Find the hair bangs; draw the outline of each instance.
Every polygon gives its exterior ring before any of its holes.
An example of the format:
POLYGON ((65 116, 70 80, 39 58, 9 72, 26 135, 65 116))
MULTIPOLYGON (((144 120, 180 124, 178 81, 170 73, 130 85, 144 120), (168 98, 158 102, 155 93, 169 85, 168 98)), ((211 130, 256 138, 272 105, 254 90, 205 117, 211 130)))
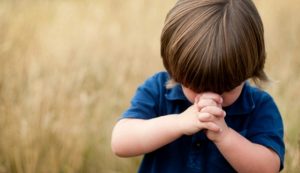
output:
POLYGON ((164 65, 173 80, 198 93, 208 91, 215 92, 220 94, 232 90, 246 80, 251 78, 255 81, 267 81, 268 79, 263 69, 265 61, 265 52, 263 30, 262 22, 256 9, 251 1, 230 1, 226 0, 206 1, 195 1, 196 3, 192 0, 188 1, 180 1, 168 15, 165 26, 162 33, 161 44, 161 53, 164 65), (197 9, 194 4, 198 4, 197 9))

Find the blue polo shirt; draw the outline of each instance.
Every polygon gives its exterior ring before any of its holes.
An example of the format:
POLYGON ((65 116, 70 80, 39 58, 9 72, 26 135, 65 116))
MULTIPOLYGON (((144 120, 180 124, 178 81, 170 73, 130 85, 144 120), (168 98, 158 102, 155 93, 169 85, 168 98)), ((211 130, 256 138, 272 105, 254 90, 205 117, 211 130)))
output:
MULTIPOLYGON (((270 95, 265 92, 246 83, 243 88, 239 98, 230 106, 223 108, 226 112, 225 120, 227 125, 239 133, 246 138, 254 143, 260 144, 272 149, 279 155, 281 163, 281 169, 283 168, 285 148, 283 138, 283 124, 281 116, 275 103, 270 95)), ((230 164, 226 160, 219 151, 213 142, 208 139, 204 133, 201 131, 193 135, 189 136, 185 135, 170 143, 150 153, 145 154, 139 170, 140 173, 219 173, 236 172, 230 164)), ((165 85, 169 78, 168 72, 159 72, 147 80, 137 89, 136 93, 131 102, 131 105, 127 111, 123 113, 122 118, 128 118, 149 119, 170 114, 179 114, 188 108, 191 104, 184 95, 180 84, 170 89, 166 89, 165 85)))

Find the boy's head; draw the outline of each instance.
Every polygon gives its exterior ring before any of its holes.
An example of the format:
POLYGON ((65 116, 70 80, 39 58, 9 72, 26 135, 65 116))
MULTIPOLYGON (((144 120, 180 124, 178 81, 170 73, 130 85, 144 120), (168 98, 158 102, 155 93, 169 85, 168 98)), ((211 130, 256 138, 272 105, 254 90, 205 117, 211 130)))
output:
POLYGON ((210 91, 218 93, 229 91, 238 86, 244 81, 250 78, 257 82, 260 81, 264 82, 269 80, 264 71, 265 56, 264 33, 262 21, 255 6, 251 0, 179 0, 167 15, 161 38, 161 53, 164 65, 173 80, 196 92, 201 92, 210 91))

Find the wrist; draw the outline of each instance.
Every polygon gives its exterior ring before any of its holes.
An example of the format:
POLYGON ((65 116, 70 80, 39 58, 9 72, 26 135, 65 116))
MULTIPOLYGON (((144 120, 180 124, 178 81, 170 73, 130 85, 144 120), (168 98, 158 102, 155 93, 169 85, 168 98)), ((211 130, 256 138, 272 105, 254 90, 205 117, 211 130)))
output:
POLYGON ((185 131, 183 123, 182 116, 179 114, 174 114, 172 115, 174 119, 174 126, 176 130, 176 133, 180 136, 181 136, 185 134, 185 131))
POLYGON ((214 140, 213 142, 217 145, 221 145, 225 143, 228 143, 226 142, 231 140, 228 140, 230 137, 232 133, 232 129, 230 127, 226 127, 226 128, 221 130, 219 133, 220 133, 219 137, 214 140))

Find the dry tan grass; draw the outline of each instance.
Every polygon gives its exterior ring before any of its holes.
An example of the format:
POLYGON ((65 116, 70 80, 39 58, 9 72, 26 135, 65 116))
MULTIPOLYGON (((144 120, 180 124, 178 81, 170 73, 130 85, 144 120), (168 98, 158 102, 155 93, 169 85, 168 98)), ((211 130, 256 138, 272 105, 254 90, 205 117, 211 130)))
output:
MULTIPOLYGON (((0 173, 29 173, 40 172, 53 173, 82 172, 86 173, 93 172, 113 173, 118 172, 135 172, 140 158, 128 159, 120 159, 113 156, 110 150, 110 135, 112 127, 120 113, 129 105, 129 101, 137 85, 150 75, 163 68, 161 62, 159 52, 159 37, 165 15, 175 1, 118 0, 88 1, 34 1, 26 0, 18 1, 2 0, 0 4, 0 137, 0 173)), ((298 17, 300 9, 298 0, 288 0, 284 1, 274 0, 255 0, 265 23, 268 54, 267 71, 276 82, 268 89, 277 101, 285 122, 287 151, 286 157, 285 172, 295 172, 300 169, 299 164, 299 134, 300 109, 297 99, 300 95, 298 91, 300 84, 299 76, 300 22, 298 17)))

